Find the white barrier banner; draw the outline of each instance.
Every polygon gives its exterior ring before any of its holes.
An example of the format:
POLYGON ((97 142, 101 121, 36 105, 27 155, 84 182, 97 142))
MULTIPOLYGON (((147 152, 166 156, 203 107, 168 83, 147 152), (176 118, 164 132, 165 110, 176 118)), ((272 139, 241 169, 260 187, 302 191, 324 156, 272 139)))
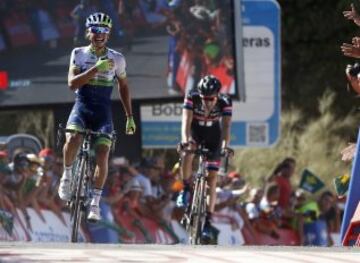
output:
POLYGON ((171 223, 173 230, 177 236, 180 244, 189 244, 189 236, 187 232, 185 230, 179 223, 178 221, 172 220, 171 223))
MULTIPOLYGON (((12 217, 12 228, 2 222, 0 225, 0 241, 23 241, 46 242, 69 242, 71 230, 70 217, 69 213, 62 212, 65 222, 64 224, 52 211, 48 210, 41 210, 41 212, 43 219, 31 208, 27 208, 28 215, 30 216, 30 221, 28 225, 21 210, 17 208, 17 212, 20 218, 12 217)), ((81 243, 82 242, 86 241, 84 234, 80 231, 79 239, 81 243)))
POLYGON ((213 226, 217 228, 220 231, 218 237, 217 244, 220 245, 244 245, 244 239, 241 232, 239 228, 234 230, 230 224, 220 224, 214 223, 213 226))
POLYGON ((26 241, 30 240, 30 236, 28 234, 26 230, 26 227, 20 222, 18 218, 15 217, 8 212, 3 210, 0 210, 0 241, 26 241))
POLYGON ((30 217, 31 231, 30 229, 31 240, 37 242, 68 242, 70 239, 70 221, 69 214, 64 214, 65 219, 67 225, 64 225, 58 217, 52 212, 48 210, 41 210, 41 212, 44 217, 45 221, 44 222, 34 210, 29 208, 27 210, 30 217))

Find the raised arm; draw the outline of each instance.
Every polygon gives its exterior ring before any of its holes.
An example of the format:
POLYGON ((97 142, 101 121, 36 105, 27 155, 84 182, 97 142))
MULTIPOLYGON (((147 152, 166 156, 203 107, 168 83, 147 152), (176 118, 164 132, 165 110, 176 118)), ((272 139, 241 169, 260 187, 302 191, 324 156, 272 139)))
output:
POLYGON ((345 11, 343 11, 343 13, 344 17, 350 20, 353 20, 356 25, 360 26, 360 17, 355 8, 354 4, 351 4, 351 10, 345 11))

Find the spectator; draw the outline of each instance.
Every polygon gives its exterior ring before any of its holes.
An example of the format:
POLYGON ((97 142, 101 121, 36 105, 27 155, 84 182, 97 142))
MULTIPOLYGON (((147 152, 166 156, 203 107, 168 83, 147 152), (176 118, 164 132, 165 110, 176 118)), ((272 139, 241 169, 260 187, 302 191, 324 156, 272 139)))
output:
POLYGON ((9 198, 7 194, 6 188, 3 185, 6 179, 6 177, 10 176, 11 172, 11 170, 8 166, 7 161, 7 154, 4 152, 0 152, 0 209, 7 210, 8 210, 12 212, 15 208, 13 204, 9 198))
POLYGON ((275 174, 274 180, 277 184, 279 187, 280 194, 279 199, 279 205, 282 209, 287 210, 290 208, 290 204, 291 196, 293 191, 290 180, 293 175, 295 170, 296 162, 293 158, 285 158, 278 166, 275 170, 274 174, 275 174))
POLYGON ((123 210, 125 211, 135 219, 140 219, 141 215, 140 211, 139 210, 139 206, 142 193, 142 188, 139 182, 134 178, 133 179, 129 181, 128 187, 126 189, 125 195, 121 202, 123 210))
POLYGON ((280 226, 281 222, 281 214, 282 216, 281 208, 278 206, 280 194, 280 190, 279 186, 275 183, 269 183, 266 187, 262 198, 260 202, 260 206, 261 216, 263 220, 262 222, 263 226, 260 231, 263 231, 268 234, 274 238, 278 240, 279 236, 276 230, 280 226))
POLYGON ((97 8, 96 7, 91 0, 80 0, 80 3, 72 10, 71 15, 75 23, 75 26, 74 45, 80 45, 84 42, 85 38, 85 28, 86 30, 85 23, 86 19, 90 14, 95 13, 97 8))
POLYGON ((20 208, 24 215, 26 222, 27 229, 31 230, 30 218, 27 212, 23 197, 22 188, 26 180, 29 175, 29 166, 30 164, 27 158, 25 153, 16 153, 12 163, 10 163, 10 168, 12 168, 12 172, 4 181, 4 186, 8 191, 9 197, 14 203, 16 207, 20 208))
POLYGON ((134 0, 130 1, 126 0, 118 0, 118 12, 120 20, 120 22, 124 29, 125 39, 125 44, 129 51, 130 50, 131 50, 133 42, 133 39, 136 32, 136 29, 137 25, 141 19, 138 0, 134 0))
POLYGON ((41 208, 37 197, 39 193, 42 189, 44 185, 37 185, 37 181, 39 181, 39 177, 43 177, 43 169, 42 167, 43 163, 41 159, 35 154, 27 154, 26 157, 29 161, 28 174, 22 187, 20 190, 21 197, 24 207, 32 206, 42 221, 45 223, 46 221, 41 211, 41 208))
POLYGON ((41 206, 50 209, 61 221, 65 225, 67 224, 61 210, 63 206, 61 201, 59 203, 57 192, 58 186, 60 182, 61 173, 55 171, 55 167, 56 157, 53 151, 49 148, 45 148, 40 151, 39 156, 43 161, 43 170, 41 176, 38 177, 36 184, 40 189, 37 195, 37 199, 38 199, 41 206))
MULTIPOLYGON (((360 94, 360 79, 358 74, 360 69, 358 64, 353 65, 355 66, 347 65, 345 72, 346 76, 353 90, 358 94, 360 94)), ((341 44, 341 49, 344 55, 349 57, 356 58, 360 58, 360 37, 354 37, 351 44, 345 43, 341 44)), ((349 145, 341 151, 342 160, 347 162, 352 160, 355 154, 356 148, 356 143, 349 143, 349 145)), ((360 26, 360 17, 358 13, 355 8, 354 4, 351 4, 351 10, 343 11, 344 17, 348 19, 353 21, 356 25, 360 26)))
POLYGON ((331 233, 338 233, 340 230, 340 212, 337 205, 337 200, 335 196, 332 192, 328 191, 324 191, 320 196, 318 202, 320 212, 319 219, 323 220, 326 222, 329 240, 329 245, 332 245, 334 243, 331 239, 331 233))
POLYGON ((260 206, 260 202, 262 198, 264 193, 262 189, 260 188, 253 188, 252 190, 251 188, 249 195, 249 199, 245 207, 249 218, 255 226, 256 225, 258 224, 257 219, 259 219, 261 211, 260 206))

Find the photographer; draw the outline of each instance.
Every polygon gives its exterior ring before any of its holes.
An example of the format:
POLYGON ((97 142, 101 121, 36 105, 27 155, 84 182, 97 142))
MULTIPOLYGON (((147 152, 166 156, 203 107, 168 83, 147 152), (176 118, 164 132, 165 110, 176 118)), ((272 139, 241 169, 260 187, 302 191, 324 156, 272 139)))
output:
MULTIPOLYGON (((358 76, 360 72, 360 66, 357 62, 353 65, 348 65, 345 72, 348 80, 351 86, 356 93, 360 94, 360 76, 358 76)), ((345 56, 353 58, 360 58, 360 37, 354 37, 352 38, 352 42, 351 44, 347 43, 343 43, 341 46, 341 50, 345 56)), ((353 20, 356 25, 360 26, 360 17, 353 4, 351 4, 351 10, 343 12, 344 17, 350 20, 353 20)))
POLYGON ((348 80, 353 90, 358 94, 360 94, 360 77, 359 72, 360 74, 360 64, 356 63, 353 65, 347 65, 345 72, 348 80))
MULTIPOLYGON (((353 65, 348 65, 345 70, 346 76, 353 90, 358 94, 360 94, 360 63, 356 63, 353 65)), ((341 50, 345 56, 355 58, 360 58, 360 37, 354 37, 351 44, 347 43, 343 43, 341 46, 341 50)), ((349 145, 341 151, 342 161, 351 161, 355 155, 356 145, 355 143, 349 143, 349 145)), ((351 10, 343 12, 344 17, 348 19, 353 21, 356 25, 360 26, 360 16, 355 9, 354 4, 351 4, 351 10)))

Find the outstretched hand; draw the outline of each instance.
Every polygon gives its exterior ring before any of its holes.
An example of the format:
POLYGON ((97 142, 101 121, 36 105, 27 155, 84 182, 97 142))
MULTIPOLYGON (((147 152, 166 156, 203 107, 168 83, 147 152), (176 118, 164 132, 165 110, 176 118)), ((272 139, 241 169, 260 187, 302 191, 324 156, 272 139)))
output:
POLYGON ((234 155, 234 150, 232 148, 228 147, 225 147, 221 149, 221 155, 231 157, 235 156, 234 155))
POLYGON ((350 20, 353 20, 355 24, 358 24, 356 25, 360 26, 360 17, 356 10, 353 3, 352 5, 351 3, 351 10, 347 11, 343 11, 343 13, 344 17, 350 20))
POLYGON ((356 44, 357 45, 345 43, 344 42, 341 46, 341 50, 345 56, 356 58, 360 58, 360 46, 358 46, 358 39, 357 37, 356 44))
POLYGON ((355 154, 356 148, 356 144, 354 143, 349 143, 349 145, 341 151, 342 159, 342 161, 346 161, 344 162, 350 161, 352 160, 355 154))

